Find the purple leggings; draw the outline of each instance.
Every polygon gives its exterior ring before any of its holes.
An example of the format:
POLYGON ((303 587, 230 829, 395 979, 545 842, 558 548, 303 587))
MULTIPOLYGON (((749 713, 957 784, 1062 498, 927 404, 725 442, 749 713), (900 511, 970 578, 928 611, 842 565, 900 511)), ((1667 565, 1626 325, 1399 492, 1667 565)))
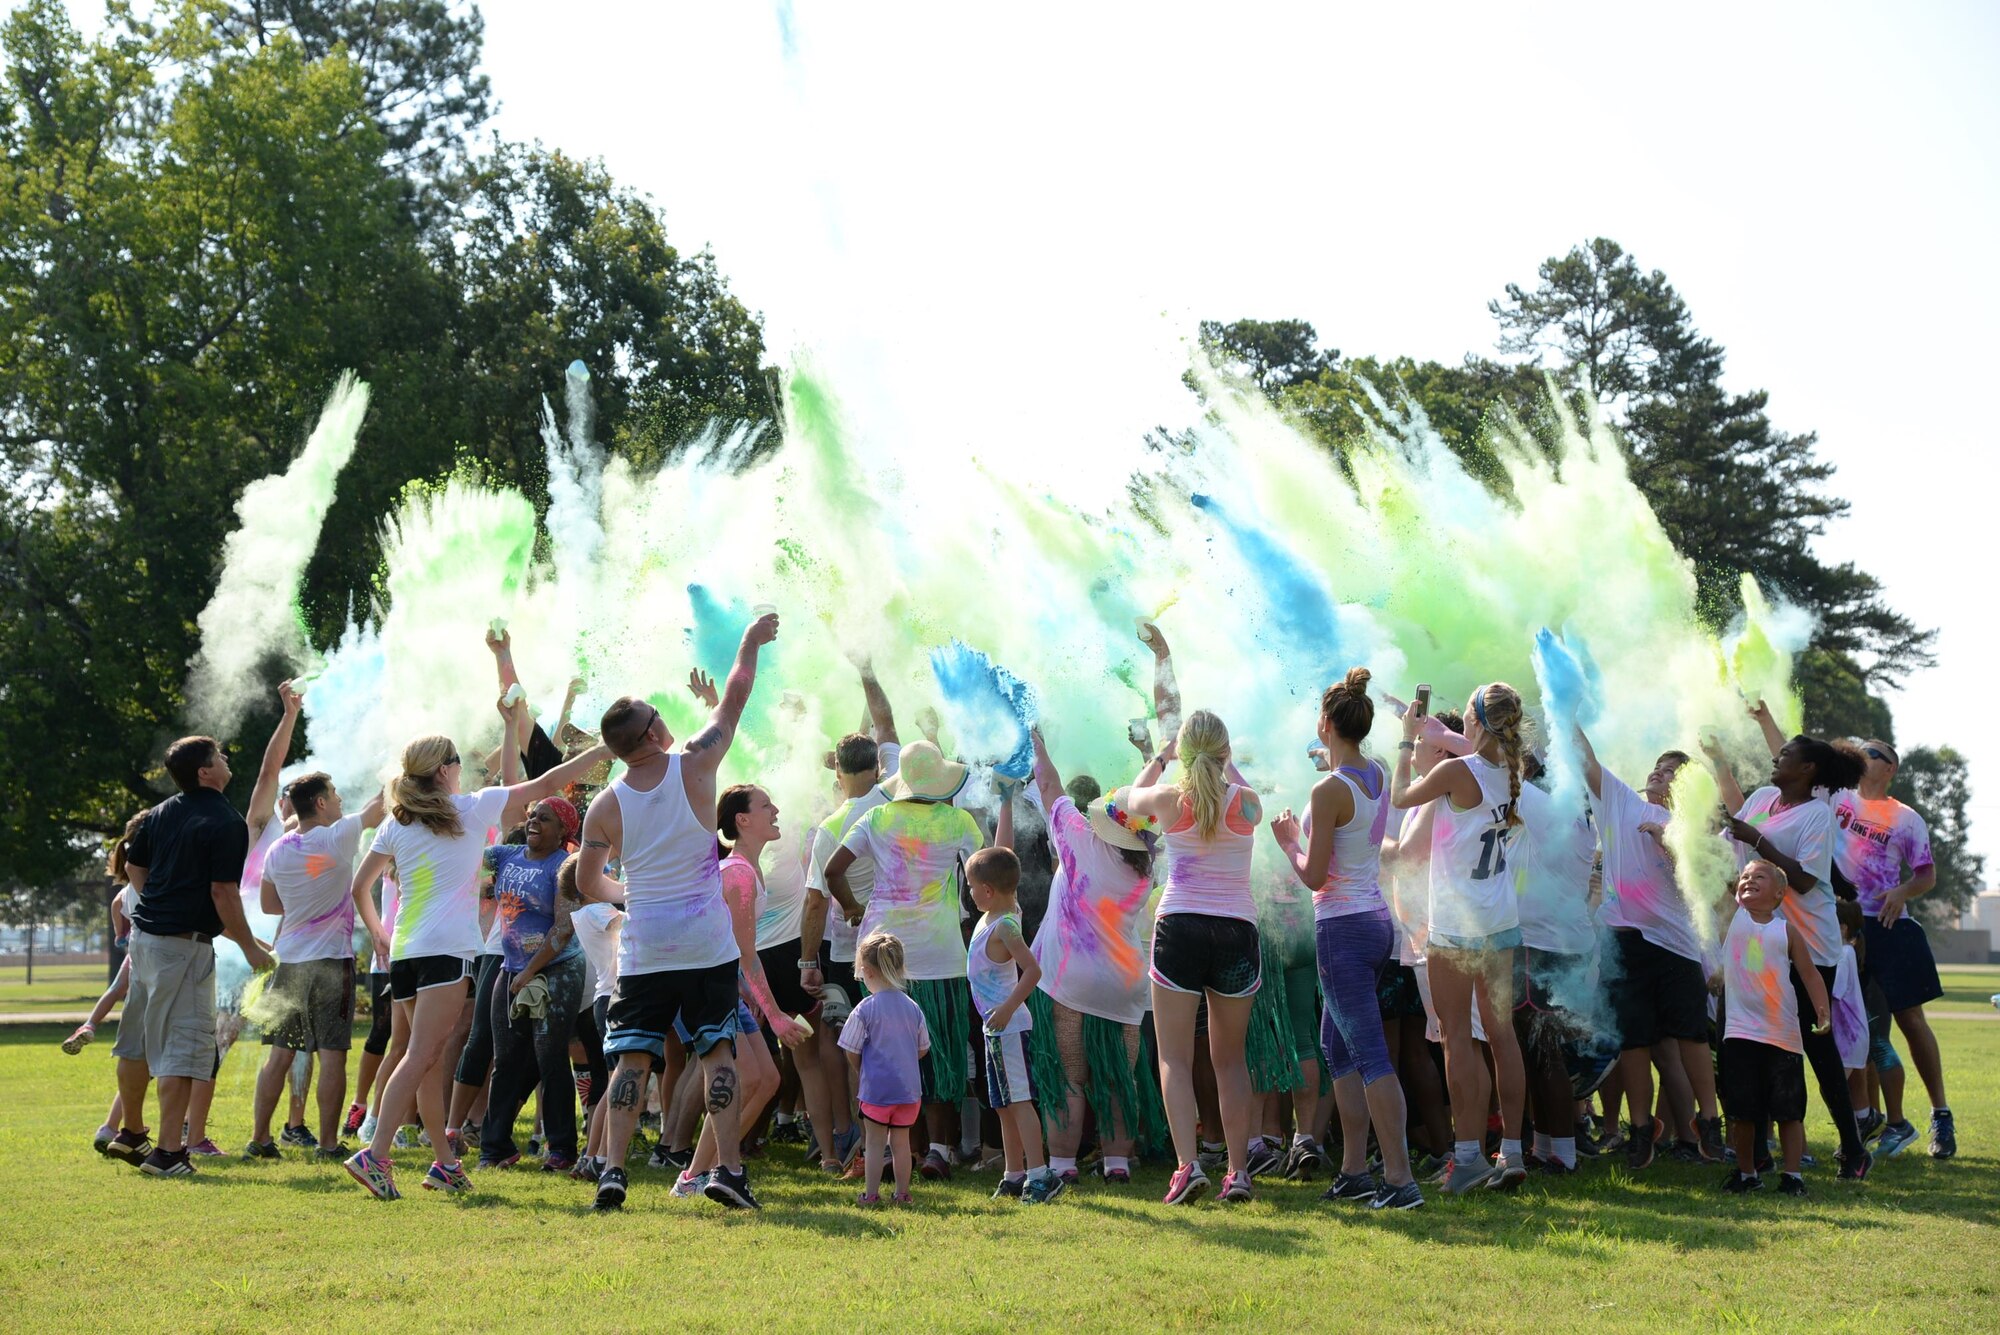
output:
POLYGON ((1358 1071, 1366 1085, 1394 1074, 1387 1047, 1378 996, 1379 979, 1393 949, 1394 933, 1387 909, 1321 920, 1315 924, 1315 944, 1323 1004, 1321 1040, 1330 1075, 1335 1079, 1358 1071))

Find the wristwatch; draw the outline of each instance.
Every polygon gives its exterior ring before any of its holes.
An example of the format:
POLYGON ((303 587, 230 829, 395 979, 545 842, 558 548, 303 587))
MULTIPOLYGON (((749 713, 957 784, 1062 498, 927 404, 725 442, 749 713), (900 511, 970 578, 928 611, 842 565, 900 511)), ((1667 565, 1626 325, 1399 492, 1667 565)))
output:
POLYGON ((820 961, 817 959, 806 960, 806 959, 797 960, 797 967, 800 971, 813 970, 821 967, 820 961))

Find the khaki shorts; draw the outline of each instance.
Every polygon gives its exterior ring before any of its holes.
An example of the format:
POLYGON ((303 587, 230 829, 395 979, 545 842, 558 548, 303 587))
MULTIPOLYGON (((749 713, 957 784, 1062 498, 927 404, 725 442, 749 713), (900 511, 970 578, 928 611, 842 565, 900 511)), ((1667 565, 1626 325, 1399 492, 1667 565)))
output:
POLYGON ((146 1061, 153 1079, 181 1077, 208 1081, 214 1077, 217 1059, 215 1035, 215 962, 213 945, 185 938, 157 936, 134 929, 128 954, 132 963, 130 986, 113 1051, 118 1058, 146 1061))

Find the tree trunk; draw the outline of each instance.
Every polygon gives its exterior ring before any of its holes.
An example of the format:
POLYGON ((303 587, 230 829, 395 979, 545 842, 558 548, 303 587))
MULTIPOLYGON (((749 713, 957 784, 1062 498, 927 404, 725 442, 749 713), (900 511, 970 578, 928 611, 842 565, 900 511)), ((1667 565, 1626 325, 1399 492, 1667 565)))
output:
POLYGON ((26 983, 32 986, 33 980, 35 931, 35 926, 31 918, 26 928, 26 983))

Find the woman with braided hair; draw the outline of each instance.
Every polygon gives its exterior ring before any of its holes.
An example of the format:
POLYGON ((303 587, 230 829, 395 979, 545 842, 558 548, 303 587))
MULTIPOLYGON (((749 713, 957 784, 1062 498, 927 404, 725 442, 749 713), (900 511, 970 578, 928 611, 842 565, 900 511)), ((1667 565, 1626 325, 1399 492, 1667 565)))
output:
POLYGON ((1406 711, 1391 792, 1392 805, 1406 810, 1440 798, 1433 828, 1429 886, 1429 975, 1444 1043, 1454 1134, 1453 1161, 1443 1182, 1447 1193, 1460 1194, 1480 1186, 1513 1188, 1527 1177, 1520 1139, 1526 1088, 1525 1068, 1511 1022, 1514 956, 1521 944, 1517 901, 1507 866, 1510 841, 1522 822, 1517 810, 1525 748, 1521 696, 1511 685, 1495 682, 1473 691, 1464 713, 1465 736, 1473 751, 1438 763, 1427 775, 1412 781, 1412 754, 1424 720, 1422 699, 1406 711), (1476 1003, 1491 1053, 1503 1127, 1499 1165, 1484 1164, 1481 1151, 1488 1094, 1486 1071, 1471 1031, 1472 1008, 1476 1003))

